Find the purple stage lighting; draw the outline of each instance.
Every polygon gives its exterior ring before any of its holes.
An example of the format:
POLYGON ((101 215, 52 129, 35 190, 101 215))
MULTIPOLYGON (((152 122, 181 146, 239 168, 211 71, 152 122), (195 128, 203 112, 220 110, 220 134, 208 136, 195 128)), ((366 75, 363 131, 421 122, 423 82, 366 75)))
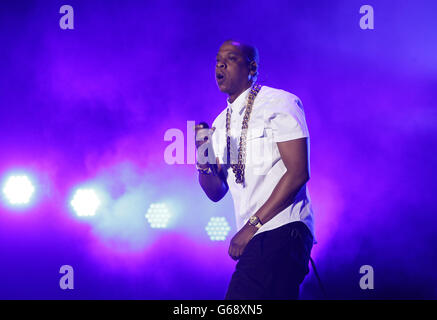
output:
POLYGON ((8 178, 3 188, 3 193, 10 204, 15 206, 24 205, 29 203, 35 190, 35 188, 30 180, 27 176, 23 175, 15 175, 17 176, 12 176, 8 178))
POLYGON ((207 230, 208 235, 212 241, 222 241, 226 240, 226 238, 230 230, 230 227, 225 217, 212 217, 209 221, 205 229, 207 230))
POLYGON ((145 216, 149 223, 152 228, 166 228, 169 220, 171 216, 171 214, 166 205, 167 204, 161 203, 152 203, 149 208, 148 211, 145 216))
POLYGON ((93 189, 78 189, 75 194, 70 204, 73 208, 76 213, 78 217, 94 216, 101 204, 101 202, 95 190, 93 189))

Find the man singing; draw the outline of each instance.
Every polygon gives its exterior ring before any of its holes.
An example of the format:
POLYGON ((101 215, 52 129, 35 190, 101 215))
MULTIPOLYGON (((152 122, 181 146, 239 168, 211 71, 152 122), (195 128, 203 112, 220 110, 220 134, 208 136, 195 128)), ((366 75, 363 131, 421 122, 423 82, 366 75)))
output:
MULTIPOLYGON (((210 144, 212 148, 208 148, 209 158, 213 152, 216 161, 198 161, 199 182, 206 195, 214 202, 221 200, 229 189, 233 199, 238 231, 230 241, 229 254, 233 259, 238 261, 226 294, 226 299, 297 299, 300 285, 308 272, 308 264, 314 239, 313 214, 310 198, 306 185, 310 177, 309 162, 309 134, 301 101, 297 96, 285 91, 257 84, 259 58, 257 48, 235 41, 230 40, 223 43, 217 52, 215 71, 217 84, 220 90, 228 95, 227 106, 217 117, 213 123, 210 144)), ((205 141, 195 141, 198 149, 198 159, 205 160, 199 152, 205 141)))

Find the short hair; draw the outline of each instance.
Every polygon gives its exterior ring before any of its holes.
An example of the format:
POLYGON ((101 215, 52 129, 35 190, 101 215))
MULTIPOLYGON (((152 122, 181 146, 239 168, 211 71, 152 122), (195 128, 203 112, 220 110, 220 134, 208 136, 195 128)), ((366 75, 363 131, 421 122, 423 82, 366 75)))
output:
POLYGON ((254 81, 256 81, 258 77, 259 71, 258 73, 259 63, 259 54, 258 49, 254 46, 238 41, 230 39, 225 41, 223 44, 228 43, 237 46, 239 46, 244 55, 245 55, 248 65, 255 61, 256 65, 256 68, 254 77, 254 81))
POLYGON ((230 39, 223 42, 226 43, 230 43, 233 45, 239 46, 246 57, 248 62, 249 63, 253 62, 253 61, 257 63, 258 66, 259 62, 259 53, 257 48, 251 45, 238 41, 230 39))

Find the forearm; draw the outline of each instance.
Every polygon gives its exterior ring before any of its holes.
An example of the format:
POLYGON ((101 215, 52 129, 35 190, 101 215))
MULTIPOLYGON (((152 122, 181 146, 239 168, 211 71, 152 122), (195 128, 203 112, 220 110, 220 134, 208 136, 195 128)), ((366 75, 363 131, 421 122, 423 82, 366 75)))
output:
POLYGON ((298 174, 287 171, 281 178, 268 199, 264 204, 255 214, 261 221, 264 224, 270 220, 279 213, 281 212, 292 204, 297 194, 309 179, 309 177, 307 173, 298 174))
POLYGON ((199 173, 199 182, 202 188, 210 200, 216 202, 222 199, 226 193, 228 189, 228 187, 219 174, 210 174, 210 175, 199 173))

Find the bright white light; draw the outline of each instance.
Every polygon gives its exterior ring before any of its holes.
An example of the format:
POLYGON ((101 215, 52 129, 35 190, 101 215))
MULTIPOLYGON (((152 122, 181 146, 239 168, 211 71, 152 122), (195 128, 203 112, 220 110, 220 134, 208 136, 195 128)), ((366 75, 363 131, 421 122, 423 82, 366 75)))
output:
POLYGON ((71 204, 75 211, 77 215, 81 217, 86 216, 94 216, 101 203, 94 189, 78 189, 75 194, 71 202, 71 204))
POLYGON ((30 200, 35 190, 35 189, 28 177, 23 175, 24 176, 11 176, 7 181, 3 189, 3 192, 10 204, 15 205, 23 205, 29 203, 30 200))
POLYGON ((149 208, 147 214, 146 212, 145 216, 152 228, 166 228, 169 220, 171 216, 171 214, 167 207, 164 203, 152 203, 149 208))
POLYGON ((226 237, 230 230, 230 227, 225 217, 212 217, 209 221, 205 229, 207 230, 208 235, 212 241, 223 241, 227 238, 226 237))

